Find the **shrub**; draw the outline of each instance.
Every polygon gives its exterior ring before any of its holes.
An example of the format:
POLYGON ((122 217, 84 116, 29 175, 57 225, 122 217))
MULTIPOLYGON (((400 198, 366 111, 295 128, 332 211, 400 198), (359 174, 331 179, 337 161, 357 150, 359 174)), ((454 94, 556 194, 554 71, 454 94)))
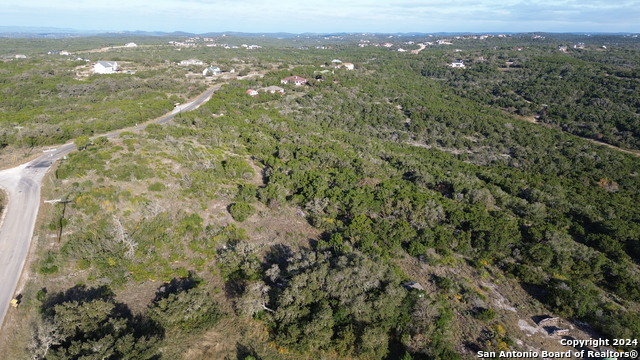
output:
POLYGON ((255 210, 253 206, 247 203, 241 202, 240 202, 229 205, 229 212, 233 218, 233 219, 237 221, 242 222, 255 213, 255 210))
POLYGON ((449 291, 453 289, 454 283, 451 279, 445 277, 435 276, 434 277, 434 281, 437 287, 443 290, 444 291, 449 291))
POLYGON ((223 161, 222 163, 225 177, 229 179, 234 179, 241 178, 247 180, 253 178, 254 174, 253 169, 243 159, 235 157, 231 157, 223 161))
POLYGON ((169 283, 162 286, 154 301, 151 305, 148 311, 149 316, 160 324, 165 328, 179 329, 186 332, 192 332, 210 327, 220 318, 221 314, 209 293, 202 285, 199 279, 194 278, 189 274, 186 278, 174 279, 169 283))
POLYGON ((51 274, 56 273, 59 269, 57 265, 55 264, 56 260, 54 254, 50 252, 48 252, 46 258, 42 261, 42 265, 39 269, 40 273, 45 274, 51 274))
POLYGON ((79 137, 73 142, 78 150, 81 151, 85 149, 90 145, 91 145, 91 140, 88 136, 84 135, 79 137))
POLYGON ((149 191, 154 191, 159 192, 165 190, 165 185, 159 182, 155 182, 155 183, 149 185, 148 188, 149 191))
POLYGON ((245 202, 247 203, 252 202, 256 200, 257 188, 255 185, 251 184, 243 184, 238 187, 238 191, 236 195, 235 200, 239 202, 245 202))
POLYGON ((487 308, 477 308, 474 314, 474 317, 479 320, 484 321, 488 321, 493 320, 495 316, 495 312, 493 309, 487 308))

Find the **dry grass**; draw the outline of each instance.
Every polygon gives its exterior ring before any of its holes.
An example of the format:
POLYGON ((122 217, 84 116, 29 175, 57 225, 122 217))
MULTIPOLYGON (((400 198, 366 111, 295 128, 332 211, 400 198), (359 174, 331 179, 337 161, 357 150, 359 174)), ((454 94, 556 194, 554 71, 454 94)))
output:
POLYGON ((0 151, 0 170, 9 169, 18 166, 34 159, 42 155, 44 150, 57 148, 57 146, 53 145, 51 146, 31 148, 18 148, 11 146, 9 146, 1 150, 0 151))

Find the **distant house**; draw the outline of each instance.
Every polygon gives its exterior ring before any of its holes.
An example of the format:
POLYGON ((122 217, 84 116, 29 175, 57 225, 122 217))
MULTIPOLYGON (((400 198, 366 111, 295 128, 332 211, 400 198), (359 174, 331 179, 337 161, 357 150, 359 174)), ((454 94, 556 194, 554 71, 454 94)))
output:
POLYGON ((338 59, 334 59, 330 62, 338 64, 342 63, 342 61, 338 59))
POLYGON ((254 89, 249 89, 245 91, 247 92, 246 93, 250 96, 256 96, 260 93, 254 89))
POLYGON ((307 84, 307 79, 300 77, 296 75, 297 76, 292 76, 281 79, 281 83, 284 84, 292 84, 296 86, 300 86, 306 84, 307 84))
POLYGON ((139 45, 135 44, 137 43, 131 42, 124 45, 126 47, 136 47, 139 45))
POLYGON ((17 54, 13 57, 16 59, 26 59, 27 57, 26 55, 22 54, 17 54))
POLYGON ((270 87, 260 88, 259 91, 263 92, 267 92, 272 94, 277 93, 284 94, 286 90, 278 86, 268 86, 270 87))
POLYGON ((558 46, 558 50, 562 52, 567 53, 568 51, 568 46, 564 45, 560 45, 562 46, 558 46))
POLYGON ((62 52, 61 50, 59 54, 62 56, 68 56, 70 55, 69 51, 63 50, 62 52))
POLYGON ((116 61, 98 61, 94 66, 94 73, 99 74, 112 74, 118 71, 118 65, 116 61))
POLYGON ((345 63, 341 64, 348 70, 353 70, 355 69, 355 65, 352 63, 345 62, 345 63))
POLYGON ((461 60, 456 60, 449 64, 450 67, 455 68, 465 68, 465 65, 463 61, 461 60))
POLYGON ((182 66, 201 65, 205 64, 204 63, 203 61, 196 59, 190 59, 186 60, 183 60, 179 62, 179 65, 182 66))
POLYGON ((202 76, 207 76, 218 75, 222 73, 221 69, 219 67, 213 66, 212 66, 205 68, 202 73, 204 75, 202 76))

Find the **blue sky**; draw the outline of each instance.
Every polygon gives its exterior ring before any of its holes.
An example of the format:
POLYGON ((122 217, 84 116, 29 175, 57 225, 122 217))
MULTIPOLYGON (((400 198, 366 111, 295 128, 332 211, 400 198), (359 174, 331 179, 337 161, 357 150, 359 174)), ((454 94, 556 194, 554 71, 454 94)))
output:
POLYGON ((640 32, 640 0, 501 0, 396 0, 324 0, 312 2, 301 0, 156 0, 1 0, 0 26, 35 26, 69 28, 84 30, 107 30, 185 31, 198 33, 228 31, 257 32, 318 32, 322 33, 339 32, 522 32, 536 31, 557 32, 640 32))

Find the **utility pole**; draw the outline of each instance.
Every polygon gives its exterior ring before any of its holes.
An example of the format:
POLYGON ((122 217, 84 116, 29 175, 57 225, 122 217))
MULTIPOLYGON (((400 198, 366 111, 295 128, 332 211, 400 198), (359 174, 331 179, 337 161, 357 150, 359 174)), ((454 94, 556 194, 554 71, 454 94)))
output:
POLYGON ((63 204, 63 207, 61 215, 58 221, 59 230, 57 236, 57 244, 60 244, 63 230, 63 222, 66 210, 66 205, 71 202, 73 200, 69 200, 60 198, 60 199, 49 200, 45 200, 44 203, 50 203, 52 204, 59 203, 63 204))
POLYGON ((57 239, 57 243, 60 244, 63 230, 63 220, 65 215, 66 209, 66 205, 72 201, 68 200, 64 199, 66 200, 59 201, 63 204, 63 208, 62 213, 59 220, 59 231, 57 239))
MULTIPOLYGON (((25 127, 21 126, 15 126, 14 128, 18 130, 18 137, 20 141, 21 143, 22 141, 21 130, 25 127)), ((15 158, 15 155, 14 156, 15 158)), ((14 160, 15 162, 15 159, 14 160)))

